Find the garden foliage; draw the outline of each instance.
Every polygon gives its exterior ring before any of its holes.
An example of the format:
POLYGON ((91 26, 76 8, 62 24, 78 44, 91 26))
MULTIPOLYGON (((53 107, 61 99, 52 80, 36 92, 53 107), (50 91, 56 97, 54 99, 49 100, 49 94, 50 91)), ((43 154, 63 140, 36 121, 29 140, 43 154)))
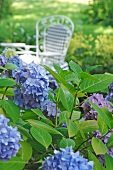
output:
POLYGON ((87 11, 87 12, 89 16, 89 20, 88 18, 89 22, 97 23, 100 22, 104 25, 108 25, 106 26, 110 25, 113 26, 113 1, 111 0, 106 0, 108 1, 104 0, 90 0, 89 3, 89 7, 90 7, 87 11))
POLYGON ((67 54, 66 61, 70 62, 68 61, 72 60, 78 63, 83 69, 84 70, 88 67, 95 65, 100 65, 100 67, 97 67, 94 71, 93 69, 93 73, 101 73, 108 72, 113 73, 112 61, 113 59, 113 48, 112 44, 113 40, 113 36, 111 35, 103 35, 105 34, 98 35, 95 39, 94 36, 90 34, 91 35, 86 35, 82 33, 76 33, 72 39, 71 42, 69 49, 68 56, 67 54))
POLYGON ((59 170, 76 170, 74 169, 83 170, 112 170, 113 154, 113 137, 112 128, 113 130, 112 104, 107 99, 106 95, 112 96, 111 92, 107 94, 106 88, 113 82, 113 75, 109 73, 99 74, 91 74, 89 73, 98 66, 92 66, 83 71, 81 67, 76 63, 72 61, 69 62, 69 70, 62 70, 58 65, 54 65, 56 72, 47 66, 41 66, 34 63, 28 64, 22 62, 12 49, 6 49, 0 56, 0 135, 0 169, 7 170, 30 170, 35 170, 40 169, 44 170, 48 169, 59 170))

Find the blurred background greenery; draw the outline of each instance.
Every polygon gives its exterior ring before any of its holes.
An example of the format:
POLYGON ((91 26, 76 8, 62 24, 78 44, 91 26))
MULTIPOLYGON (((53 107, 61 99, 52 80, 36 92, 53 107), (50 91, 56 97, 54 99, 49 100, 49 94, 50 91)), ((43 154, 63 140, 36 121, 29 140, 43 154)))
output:
POLYGON ((72 60, 76 62, 84 69, 88 67, 96 64, 101 66, 96 69, 94 73, 101 73, 108 72, 113 73, 113 14, 113 0, 55 0, 0 0, 0 42, 23 42, 27 44, 35 45, 35 25, 37 20, 44 17, 57 14, 68 16, 74 23, 75 27, 74 33, 71 41, 67 56, 66 57, 66 62, 72 60))

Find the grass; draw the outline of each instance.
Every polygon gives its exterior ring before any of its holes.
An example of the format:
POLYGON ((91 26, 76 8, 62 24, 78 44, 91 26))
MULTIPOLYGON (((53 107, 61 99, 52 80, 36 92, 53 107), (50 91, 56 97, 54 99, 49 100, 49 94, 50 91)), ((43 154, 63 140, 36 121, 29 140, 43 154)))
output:
POLYGON ((1 26, 0 31, 0 41, 13 42, 22 42, 26 40, 24 38, 20 39, 17 37, 15 41, 15 36, 17 36, 19 36, 20 28, 24 29, 26 34, 27 35, 31 35, 29 36, 35 35, 35 25, 37 20, 44 17, 57 14, 68 16, 70 18, 71 18, 74 23, 75 27, 75 32, 82 32, 85 34, 91 34, 96 35, 101 33, 105 33, 107 34, 112 32, 113 30, 111 27, 104 27, 98 24, 87 24, 84 19, 84 17, 85 19, 87 14, 84 14, 83 11, 88 8, 87 0, 39 0, 14 0, 12 4, 12 15, 7 17, 0 22, 1 26), (17 32, 19 33, 16 35, 16 31, 17 32))

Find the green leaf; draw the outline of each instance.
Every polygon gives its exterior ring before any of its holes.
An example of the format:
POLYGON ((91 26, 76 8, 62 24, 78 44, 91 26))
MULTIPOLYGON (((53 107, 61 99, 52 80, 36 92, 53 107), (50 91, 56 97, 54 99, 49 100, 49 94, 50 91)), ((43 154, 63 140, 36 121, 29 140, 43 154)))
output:
POLYGON ((61 133, 54 128, 45 123, 41 122, 41 121, 29 119, 30 120, 27 120, 30 124, 38 128, 40 128, 50 133, 55 134, 59 134, 63 136, 61 133))
POLYGON ((25 110, 22 116, 20 117, 24 120, 29 119, 37 119, 37 117, 36 113, 35 113, 31 110, 25 110))
POLYGON ((111 135, 108 139, 107 146, 108 148, 113 147, 113 134, 111 134, 111 135))
POLYGON ((100 139, 96 138, 93 137, 92 140, 92 146, 96 154, 97 155, 101 154, 105 154, 107 151, 107 147, 106 146, 100 139))
POLYGON ((79 85, 80 81, 80 80, 76 74, 73 72, 68 73, 70 74, 65 75, 64 79, 67 81, 72 81, 76 84, 79 85))
POLYGON ((61 67, 59 65, 55 64, 53 64, 54 67, 58 74, 60 74, 61 71, 63 71, 61 67))
POLYGON ((0 103, 0 105, 5 111, 8 115, 13 121, 15 123, 18 119, 20 115, 20 110, 18 106, 13 102, 9 100, 1 100, 0 103))
POLYGON ((104 113, 106 112, 103 112, 101 108, 100 108, 95 104, 90 101, 88 101, 99 115, 103 120, 104 121, 105 121, 108 126, 111 127, 111 126, 108 116, 104 113))
POLYGON ((113 170, 113 159, 109 154, 105 154, 105 158, 106 166, 106 170, 113 170))
POLYGON ((25 142, 21 141, 20 143, 22 147, 20 149, 18 153, 19 156, 22 160, 27 161, 31 158, 32 154, 32 148, 30 144, 28 142, 24 141, 25 142))
POLYGON ((102 91, 100 90, 107 88, 105 87, 109 87, 108 86, 113 80, 113 75, 111 74, 94 74, 96 75, 92 75, 98 80, 90 80, 92 79, 83 80, 80 85, 80 90, 83 92, 93 92, 102 91))
POLYGON ((75 136, 78 130, 77 126, 72 120, 68 119, 66 119, 66 126, 67 124, 69 138, 75 136))
POLYGON ((26 163, 26 161, 25 161, 20 158, 16 156, 17 157, 12 157, 10 160, 5 162, 1 161, 0 162, 0 169, 3 170, 22 170, 24 167, 26 163))
POLYGON ((92 132, 98 129, 98 127, 99 129, 98 124, 96 120, 87 120, 83 122, 79 122, 79 124, 84 133, 92 132))
MULTIPOLYGON (((5 91, 5 96, 14 96, 14 91, 13 93, 14 89, 15 88, 8 88, 6 92, 5 91)), ((3 96, 5 89, 6 91, 6 87, 2 88, 0 88, 0 92, 3 96)))
POLYGON ((31 133, 36 140, 40 143, 47 149, 50 144, 51 144, 52 140, 52 138, 50 134, 44 130, 43 130, 38 127, 38 128, 35 126, 33 126, 30 130, 31 133))
POLYGON ((32 136, 28 133, 30 132, 28 131, 23 127, 19 125, 15 125, 18 127, 18 130, 21 134, 22 135, 28 138, 31 138, 32 140, 32 136))
POLYGON ((65 87, 66 86, 61 85, 59 95, 60 95, 60 99, 63 105, 66 110, 71 112, 73 108, 74 102, 74 98, 72 94, 68 91, 67 90, 65 87))
POLYGON ((96 66, 92 66, 86 69, 86 72, 89 72, 96 68, 100 66, 103 66, 101 65, 94 65, 96 66))
POLYGON ((16 83, 16 81, 10 78, 0 78, 0 87, 5 87, 14 86, 16 83))
POLYGON ((53 76, 56 80, 64 85, 72 95, 75 95, 76 91, 75 89, 71 84, 67 83, 68 82, 64 80, 61 76, 56 73, 50 68, 48 66, 44 65, 43 67, 53 75, 53 76))
POLYGON ((105 170, 105 169, 101 164, 95 155, 90 151, 88 151, 88 160, 95 162, 94 163, 94 169, 92 170, 105 170))
POLYGON ((65 123, 66 122, 66 118, 67 120, 70 116, 70 112, 66 111, 65 111, 61 112, 61 113, 59 117, 59 124, 65 123))
POLYGON ((75 111, 75 109, 72 113, 71 120, 74 120, 72 121, 80 119, 81 112, 79 111, 75 111))
POLYGON ((43 119, 46 119, 47 121, 47 119, 41 111, 42 110, 36 109, 31 109, 34 113, 43 119))
POLYGON ((92 80, 99 80, 97 78, 92 75, 88 74, 90 73, 85 72, 81 72, 80 74, 80 78, 83 80, 81 81, 89 79, 92 80))
POLYGON ((108 132, 108 127, 105 122, 106 121, 102 121, 104 120, 98 115, 97 120, 99 127, 100 132, 103 136, 104 135, 108 132))
POLYGON ((15 64, 10 63, 6 63, 5 68, 9 70, 14 70, 18 68, 15 64))
POLYGON ((82 71, 81 67, 79 65, 72 61, 71 62, 70 60, 69 65, 72 71, 73 70, 75 72, 78 77, 80 77, 80 74, 82 71))
POLYGON ((75 143, 73 139, 66 138, 68 139, 63 138, 60 142, 60 148, 65 148, 71 146, 72 146, 73 149, 75 147, 75 143))
POLYGON ((0 66, 0 69, 4 70, 8 70, 4 67, 0 66))

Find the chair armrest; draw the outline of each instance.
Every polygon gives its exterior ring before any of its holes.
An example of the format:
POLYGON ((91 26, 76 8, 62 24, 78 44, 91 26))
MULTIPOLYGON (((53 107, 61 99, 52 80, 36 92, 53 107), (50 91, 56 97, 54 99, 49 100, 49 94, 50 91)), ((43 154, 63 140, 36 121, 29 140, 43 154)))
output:
POLYGON ((39 56, 44 57, 48 57, 51 56, 49 57, 54 56, 62 56, 62 53, 52 52, 39 52, 39 56))

